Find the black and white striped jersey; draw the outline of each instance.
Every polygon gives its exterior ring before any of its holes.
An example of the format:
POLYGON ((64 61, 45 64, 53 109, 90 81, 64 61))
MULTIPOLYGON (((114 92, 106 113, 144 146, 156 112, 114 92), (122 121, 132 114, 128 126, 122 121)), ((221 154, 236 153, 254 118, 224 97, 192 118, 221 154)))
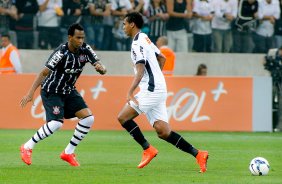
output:
MULTIPOLYGON (((150 29, 149 36, 160 37, 158 36, 166 35, 166 21, 159 18, 149 22, 150 29)), ((150 5, 148 10, 149 16, 150 17, 156 16, 157 14, 162 13, 167 13, 166 6, 164 5, 159 6, 161 7, 155 8, 152 6, 154 5, 150 5)))
POLYGON ((75 84, 83 69, 86 63, 88 62, 93 65, 95 62, 100 61, 96 54, 93 50, 88 44, 84 43, 81 47, 77 53, 72 53, 68 48, 68 43, 60 45, 57 49, 54 50, 44 66, 51 70, 50 74, 48 75, 42 83, 41 86, 42 89, 48 92, 54 93, 65 94, 70 94, 71 91, 75 89, 75 84))

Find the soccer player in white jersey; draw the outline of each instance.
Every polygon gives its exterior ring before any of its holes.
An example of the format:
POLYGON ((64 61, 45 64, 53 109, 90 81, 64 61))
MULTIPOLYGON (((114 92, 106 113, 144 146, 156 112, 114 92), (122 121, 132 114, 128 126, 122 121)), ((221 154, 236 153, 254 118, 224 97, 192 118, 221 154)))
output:
POLYGON ((161 71, 164 65, 166 58, 162 55, 160 51, 150 40, 147 35, 141 32, 140 31, 144 23, 141 14, 137 12, 133 12, 126 15, 124 19, 123 26, 124 32, 133 39, 131 50, 131 58, 134 65, 135 76, 127 95, 127 103, 118 115, 118 119, 121 124, 130 134, 134 138, 136 142, 140 144, 144 150, 141 161, 137 168, 142 168, 148 164, 158 153, 158 150, 151 145, 149 143, 145 138, 140 129, 133 119, 144 112, 152 127, 157 131, 158 137, 172 144, 181 150, 195 156, 200 167, 200 172, 204 173, 207 169, 208 151, 201 151, 195 148, 182 137, 178 134, 170 129, 168 122, 168 117, 166 107, 167 89, 165 79, 161 71), (134 92, 139 85, 140 90, 134 97, 134 92))

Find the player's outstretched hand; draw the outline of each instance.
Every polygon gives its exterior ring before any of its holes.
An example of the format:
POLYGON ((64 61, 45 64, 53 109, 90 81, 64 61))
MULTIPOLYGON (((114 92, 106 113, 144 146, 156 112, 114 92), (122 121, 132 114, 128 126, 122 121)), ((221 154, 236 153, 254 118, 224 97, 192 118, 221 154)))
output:
POLYGON ((94 64, 96 65, 94 66, 96 71, 100 73, 102 75, 106 74, 107 70, 106 70, 105 66, 100 63, 96 63, 98 64, 94 64))
POLYGON ((27 95, 23 97, 20 102, 20 105, 23 109, 25 107, 28 102, 33 101, 33 97, 31 95, 27 95))

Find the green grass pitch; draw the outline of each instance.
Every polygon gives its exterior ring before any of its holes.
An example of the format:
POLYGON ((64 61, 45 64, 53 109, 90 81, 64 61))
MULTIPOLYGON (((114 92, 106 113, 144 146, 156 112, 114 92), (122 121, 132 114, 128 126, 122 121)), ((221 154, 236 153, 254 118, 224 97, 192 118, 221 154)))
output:
POLYGON ((198 173, 199 169, 193 157, 175 148, 171 145, 162 140, 158 139, 155 132, 144 132, 147 139, 159 150, 159 154, 149 165, 142 169, 136 169, 141 158, 142 150, 126 132, 122 131, 91 131, 76 149, 77 158, 82 166, 78 167, 71 167, 67 163, 60 160, 59 155, 68 143, 72 135, 73 131, 66 131, 60 130, 50 137, 37 144, 32 155, 33 161, 32 165, 28 166, 23 163, 20 158, 19 148, 21 144, 30 138, 35 132, 35 130, 0 130, 0 143, 1 147, 0 156, 0 184, 6 184, 19 183, 36 184, 47 183, 56 184, 73 183, 86 184, 84 183, 107 184, 113 183, 118 184, 137 183, 152 184, 184 184, 191 183, 214 184, 282 184, 282 133, 229 133, 207 132, 178 132, 198 149, 207 149, 210 155, 208 163, 208 170, 205 174, 198 173), (248 169, 249 163, 255 156, 260 156, 264 157, 269 161, 271 169, 267 176, 252 176, 248 169))

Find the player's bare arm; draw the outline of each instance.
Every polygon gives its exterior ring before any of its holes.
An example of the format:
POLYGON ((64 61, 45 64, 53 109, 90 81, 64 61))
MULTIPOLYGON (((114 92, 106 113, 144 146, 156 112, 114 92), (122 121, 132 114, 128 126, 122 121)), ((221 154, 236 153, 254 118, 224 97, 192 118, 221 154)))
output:
POLYGON ((95 62, 94 66, 95 70, 101 74, 102 75, 106 74, 107 71, 105 66, 101 63, 98 61, 96 62, 95 62))
POLYGON ((137 88, 144 74, 145 69, 145 65, 143 63, 139 63, 135 65, 136 69, 136 71, 137 71, 130 88, 128 92, 127 98, 127 102, 129 102, 131 100, 138 105, 138 101, 135 99, 134 94, 135 89, 137 88))
POLYGON ((166 61, 166 57, 161 53, 159 55, 158 53, 157 59, 161 70, 162 70, 166 61))
POLYGON ((32 85, 32 86, 28 92, 27 95, 26 95, 21 99, 20 104, 22 108, 25 107, 28 102, 33 101, 34 92, 35 92, 37 88, 41 85, 42 82, 46 77, 49 73, 51 71, 47 68, 44 68, 37 76, 32 85))

